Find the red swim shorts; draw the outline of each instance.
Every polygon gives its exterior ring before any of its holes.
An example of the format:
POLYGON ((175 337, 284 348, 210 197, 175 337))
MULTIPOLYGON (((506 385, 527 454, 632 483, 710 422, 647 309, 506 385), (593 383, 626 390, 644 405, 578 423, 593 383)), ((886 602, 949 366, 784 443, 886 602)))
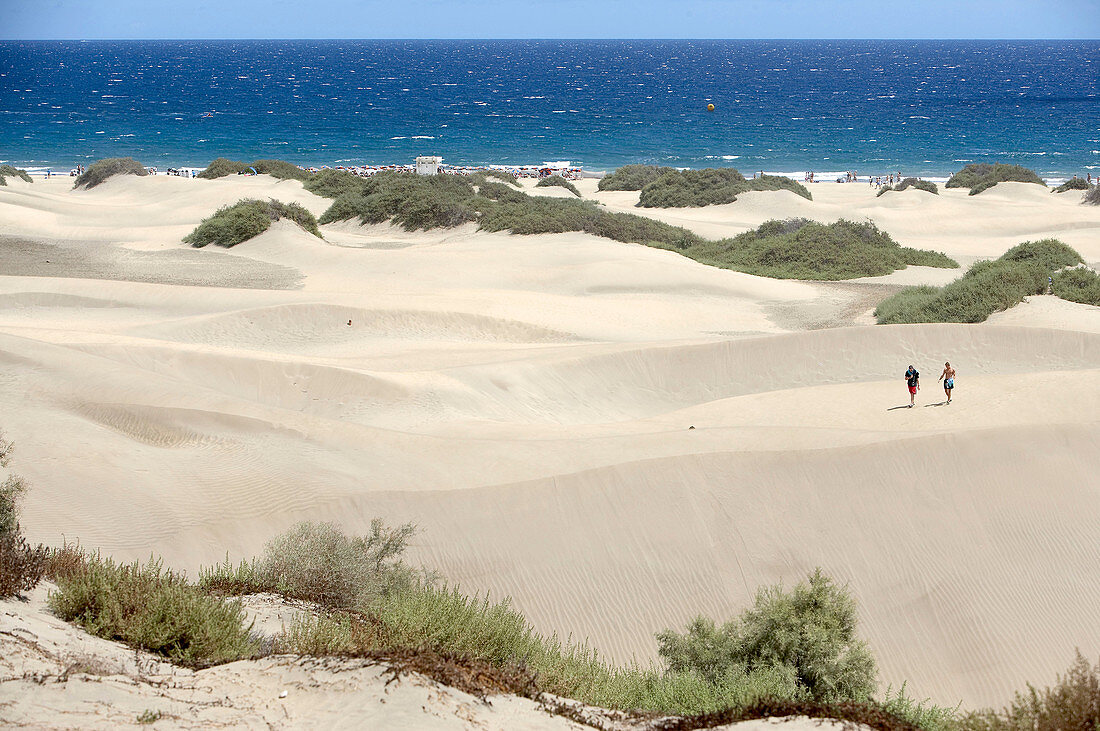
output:
POLYGON ((917 390, 917 386, 909 386, 909 392, 912 394, 916 394, 917 390))

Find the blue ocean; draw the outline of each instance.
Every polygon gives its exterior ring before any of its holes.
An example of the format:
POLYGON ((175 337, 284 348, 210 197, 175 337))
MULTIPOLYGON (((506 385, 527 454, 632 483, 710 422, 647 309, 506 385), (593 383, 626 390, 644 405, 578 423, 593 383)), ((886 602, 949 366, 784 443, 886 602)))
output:
POLYGON ((1062 42, 1040 41, 330 41, 53 41, 0 43, 0 161, 31 168, 63 170, 107 156, 132 156, 151 166, 201 166, 218 155, 236 159, 279 158, 305 165, 409 163, 415 155, 442 155, 448 164, 536 164, 565 161, 597 171, 635 162, 683 167, 725 166, 779 173, 854 170, 866 175, 898 170, 907 175, 944 176, 973 160, 1018 163, 1054 178, 1100 171, 1100 41, 1062 42))

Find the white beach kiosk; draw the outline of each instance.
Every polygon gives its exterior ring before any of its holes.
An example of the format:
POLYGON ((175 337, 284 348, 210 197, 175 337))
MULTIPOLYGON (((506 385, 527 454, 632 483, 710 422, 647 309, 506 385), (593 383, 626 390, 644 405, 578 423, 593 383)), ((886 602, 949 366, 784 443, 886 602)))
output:
POLYGON ((442 162, 443 158, 438 156, 419 156, 415 159, 416 167, 416 173, 419 175, 435 175, 439 173, 439 168, 442 162))

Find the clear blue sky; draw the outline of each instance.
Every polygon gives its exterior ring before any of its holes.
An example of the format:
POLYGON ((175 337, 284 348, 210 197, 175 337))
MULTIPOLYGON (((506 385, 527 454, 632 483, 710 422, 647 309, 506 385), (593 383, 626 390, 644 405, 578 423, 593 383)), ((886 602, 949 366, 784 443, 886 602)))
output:
POLYGON ((0 0, 0 39, 237 38, 1083 38, 1100 39, 1100 0, 768 0, 0 0))

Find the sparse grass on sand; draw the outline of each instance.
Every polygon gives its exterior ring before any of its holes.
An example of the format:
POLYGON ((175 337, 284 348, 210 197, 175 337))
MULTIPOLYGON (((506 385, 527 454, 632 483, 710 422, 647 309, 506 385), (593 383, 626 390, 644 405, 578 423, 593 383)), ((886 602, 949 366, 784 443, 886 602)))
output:
MULTIPOLYGON (((960 278, 942 287, 919 286, 905 289, 882 302, 874 312, 879 324, 931 322, 982 322, 995 312, 1007 309, 1021 302, 1027 296, 1045 293, 1049 278, 1063 268, 1081 263, 1082 259, 1076 251, 1056 239, 1023 243, 1011 249, 996 261, 978 261, 960 278)), ((1065 280, 1067 291, 1076 289, 1076 281, 1065 280)))
POLYGON ((730 239, 703 242, 681 252, 703 263, 765 277, 825 280, 836 280, 867 276, 881 276, 910 265, 954 268, 958 263, 941 253, 899 246, 888 234, 869 222, 859 223, 841 220, 831 224, 823 224, 803 219, 769 220, 756 229, 730 239))
POLYGON ((1045 186, 1046 182, 1033 171, 1018 165, 1002 164, 975 163, 966 165, 963 169, 953 175, 944 185, 948 188, 968 188, 971 195, 975 195, 996 185, 1001 182, 1021 182, 1038 184, 1045 186))
POLYGON ((536 187, 552 187, 554 186, 561 187, 569 191, 574 195, 579 198, 581 194, 574 184, 559 175, 551 175, 540 179, 536 184, 536 187))
POLYGON ((899 183, 893 186, 884 186, 877 192, 877 197, 884 195, 887 192, 894 191, 901 192, 911 187, 916 189, 925 191, 937 195, 939 194, 938 189, 935 183, 929 181, 925 181, 914 177, 909 177, 904 179, 899 183))
POLYGON ((1089 205, 1100 205, 1100 185, 1093 185, 1085 194, 1082 200, 1082 204, 1089 205))
POLYGON ((7 186, 6 178, 11 177, 16 177, 29 183, 33 183, 31 176, 25 170, 19 169, 7 164, 0 165, 0 186, 7 186))
POLYGON ((813 197, 804 186, 788 178, 777 176, 763 176, 748 180, 736 170, 731 168, 710 169, 677 171, 671 170, 663 173, 641 188, 638 206, 650 208, 697 207, 733 203, 739 194, 750 191, 760 191, 789 190, 811 201, 813 197))
POLYGON ((101 184, 111 177, 122 175, 148 176, 148 172, 142 164, 133 158, 126 157, 124 158, 108 158, 100 160, 90 165, 74 182, 74 188, 81 188, 90 189, 101 184))
POLYGON ((1053 193, 1061 193, 1074 190, 1087 190, 1091 187, 1087 180, 1085 179, 1075 177, 1068 180, 1051 191, 1053 193))
POLYGON ((307 210, 297 203, 284 203, 274 200, 243 199, 237 203, 220 209, 209 217, 203 220, 193 232, 184 237, 183 241, 197 248, 213 244, 224 247, 231 247, 250 239, 266 231, 274 221, 282 219, 291 220, 313 235, 321 237, 316 218, 307 210))

